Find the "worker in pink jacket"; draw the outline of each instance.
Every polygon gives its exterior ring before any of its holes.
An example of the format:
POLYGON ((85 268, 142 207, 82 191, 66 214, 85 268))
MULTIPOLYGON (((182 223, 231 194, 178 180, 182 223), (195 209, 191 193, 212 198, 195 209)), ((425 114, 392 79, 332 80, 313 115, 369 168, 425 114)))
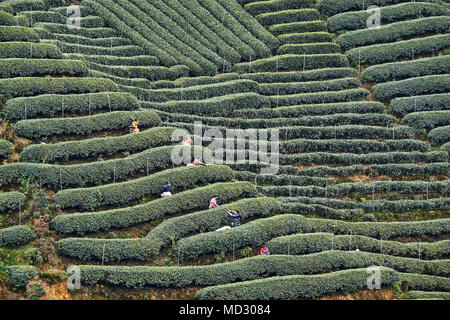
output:
POLYGON ((217 203, 217 196, 215 195, 213 195, 212 200, 211 198, 209 206, 210 210, 211 208, 215 208, 219 206, 217 203))

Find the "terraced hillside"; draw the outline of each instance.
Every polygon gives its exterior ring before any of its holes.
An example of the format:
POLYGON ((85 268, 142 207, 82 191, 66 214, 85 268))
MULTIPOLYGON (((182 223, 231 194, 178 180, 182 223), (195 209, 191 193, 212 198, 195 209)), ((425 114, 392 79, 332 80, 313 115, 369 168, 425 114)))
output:
MULTIPOLYGON (((197 0, 86 0, 78 7, 65 0, 0 0, 0 96, 2 103, 0 187, 0 297, 30 296, 30 284, 46 289, 45 298, 94 298, 107 294, 116 299, 124 288, 143 298, 250 299, 308 299, 351 293, 366 288, 368 266, 381 266, 383 288, 398 287, 399 281, 407 281, 410 289, 395 298, 448 299, 450 292, 450 182, 448 158, 450 150, 449 5, 438 0, 418 2, 379 0, 366 3, 350 0, 197 0), (177 129, 187 129, 197 142, 199 132, 192 131, 197 120, 203 124, 202 135, 215 128, 225 135, 228 129, 268 129, 271 137, 279 134, 278 156, 280 165, 277 174, 262 174, 267 163, 208 164, 204 166, 175 165, 170 156, 181 144, 171 138, 177 129), (68 266, 80 267, 82 288, 71 292, 56 283, 65 281, 68 266), (374 13, 366 10, 371 3, 380 6, 381 27, 367 28, 367 19, 374 13), (232 222, 226 211, 238 209, 243 217, 242 226, 216 232, 232 222), (173 196, 159 198, 165 179, 171 181, 173 196), (129 134, 130 117, 139 118, 140 133, 129 134), (216 195, 220 207, 208 209, 211 196, 216 195), (258 255, 261 246, 267 246, 272 255, 258 255)), ((253 143, 251 136, 231 140, 237 147, 232 154, 253 143)), ((202 151, 200 146, 184 146, 181 151, 202 151)))

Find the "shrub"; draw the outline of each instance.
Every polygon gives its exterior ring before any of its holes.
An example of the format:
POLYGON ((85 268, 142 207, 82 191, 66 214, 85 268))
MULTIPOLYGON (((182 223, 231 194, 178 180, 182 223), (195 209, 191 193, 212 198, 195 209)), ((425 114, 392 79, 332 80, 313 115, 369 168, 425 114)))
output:
POLYGON ((252 92, 246 93, 230 94, 223 96, 215 97, 197 101, 196 100, 188 101, 172 101, 160 104, 142 102, 141 106, 144 108, 150 108, 173 113, 184 113, 208 116, 226 116, 232 113, 236 108, 258 108, 269 107, 270 103, 268 98, 252 92))
POLYGON ((105 72, 113 75, 118 77, 129 78, 144 78, 151 81, 170 80, 174 79, 176 77, 176 73, 170 68, 159 66, 119 66, 101 65, 93 62, 89 64, 90 68, 97 70, 101 72, 105 72))
POLYGON ((255 37, 265 44, 270 49, 268 50, 273 50, 277 48, 279 44, 277 39, 267 30, 259 23, 237 3, 235 1, 231 2, 226 0, 217 0, 217 2, 221 4, 221 6, 231 13, 236 19, 241 24, 255 37))
POLYGON ((338 36, 337 41, 340 46, 345 50, 348 50, 357 47, 397 41, 407 39, 413 37, 422 36, 430 34, 443 33, 450 27, 450 17, 442 16, 438 17, 428 17, 406 21, 398 22, 380 26, 379 28, 372 28, 350 31, 338 36))
POLYGON ((38 273, 35 267, 31 266, 21 265, 14 265, 8 267, 8 275, 9 283, 14 287, 21 288, 25 288, 26 286, 35 276, 38 273))
POLYGON ((87 213, 77 213, 58 216, 51 221, 51 228, 61 235, 76 234, 80 235, 90 232, 106 231, 115 228, 122 228, 163 218, 164 216, 182 212, 196 210, 207 207, 212 195, 216 195, 223 201, 228 201, 245 197, 254 196, 256 193, 254 186, 250 183, 246 182, 236 182, 232 183, 219 183, 175 194, 170 197, 159 199, 132 207, 106 211, 87 213))
MULTIPOLYGON (((159 62, 157 58, 153 56, 143 55, 134 56, 130 57, 122 57, 106 55, 85 55, 72 53, 67 55, 66 52, 63 56, 68 59, 84 60, 88 66, 90 62, 100 64, 112 66, 149 66, 158 65, 159 62)), ((117 39, 122 39, 121 37, 117 39)))
POLYGON ((432 291, 430 292, 413 290, 408 292, 409 296, 413 299, 442 299, 449 300, 450 298, 450 293, 448 292, 442 292, 432 291))
POLYGON ((448 142, 450 141, 450 125, 446 125, 448 126, 444 126, 432 129, 428 134, 428 138, 433 144, 437 145, 448 142))
POLYGON ((62 76, 81 77, 88 76, 89 71, 85 64, 75 60, 63 60, 31 59, 15 58, 13 59, 4 59, 0 60, 0 78, 28 77, 49 75, 54 76, 62 76))
POLYGON ((436 127, 444 126, 450 124, 450 110, 446 111, 430 111, 414 112, 407 115, 403 118, 403 123, 409 126, 415 128, 419 132, 423 132, 424 129, 428 131, 436 127))
POLYGON ((417 151, 422 152, 426 152, 430 147, 429 143, 415 140, 390 140, 384 141, 355 139, 349 140, 334 140, 329 139, 323 140, 314 140, 299 139, 295 140, 282 141, 280 144, 280 153, 293 153, 316 152, 328 151, 331 152, 362 153, 385 152, 401 151, 406 152, 417 151))
POLYGON ((108 79, 92 78, 47 78, 19 77, 21 78, 4 79, 0 79, 0 93, 10 98, 32 96, 42 94, 67 94, 86 93, 90 92, 93 93, 97 92, 118 91, 117 85, 112 81, 108 79))
POLYGON ((243 8, 252 15, 255 16, 262 13, 269 12, 279 11, 283 10, 292 9, 307 8, 312 6, 314 2, 311 0, 271 0, 267 1, 259 1, 248 3, 243 8))
POLYGON ((62 59, 62 54, 58 47, 52 44, 43 43, 23 42, 2 42, 0 45, 0 59, 9 58, 25 58, 56 59, 62 59))
MULTIPOLYGON (((204 300, 281 300, 304 299, 309 299, 337 293, 344 294, 362 289, 367 287, 367 268, 360 269, 337 271, 332 273, 319 275, 308 276, 300 275, 277 277, 271 277, 264 279, 250 281, 204 288, 196 292, 195 299, 204 300)), ((391 269, 380 266, 380 271, 382 274, 383 286, 392 286, 399 278, 398 273, 391 269)))
POLYGON ((4 193, 0 193, 0 213, 10 213, 17 212, 21 206, 25 203, 26 199, 25 195, 19 192, 8 192, 4 193))
POLYGON ((0 229, 0 246, 19 246, 27 243, 35 239, 36 237, 35 233, 28 226, 20 225, 18 226, 14 226, 6 228, 0 229))
POLYGON ((130 122, 130 117, 138 118, 140 126, 146 128, 156 126, 160 123, 160 118, 154 111, 148 110, 142 111, 118 111, 90 116, 71 118, 49 119, 21 120, 14 125, 14 129, 17 135, 31 139, 40 139, 58 135, 67 135, 84 136, 95 132, 107 130, 118 130, 122 131, 128 129, 130 122))
MULTIPOLYGON (((376 5, 382 7, 396 4, 402 0, 374 0, 367 3, 363 3, 352 0, 319 0, 317 4, 316 3, 316 8, 320 10, 324 14, 330 16, 343 12, 350 11, 361 10, 365 10, 371 5, 376 5)), ((442 4, 442 1, 430 0, 425 0, 421 2, 429 2, 433 3, 442 4)))
POLYGON ((414 265, 414 269, 421 270, 428 262, 415 259, 407 259, 363 252, 347 251, 329 251, 312 254, 297 256, 288 256, 276 255, 258 256, 237 260, 232 262, 200 266, 166 267, 132 266, 115 266, 81 265, 81 278, 84 284, 92 286, 99 284, 116 285, 137 289, 141 289, 145 287, 157 287, 161 288, 168 287, 208 286, 266 278, 267 273, 273 276, 300 275, 309 275, 327 273, 344 269, 366 268, 372 265, 382 265, 385 258, 389 261, 388 267, 402 269, 408 268, 408 264, 414 265))
POLYGON ((328 115, 340 113, 359 113, 363 114, 370 113, 383 113, 384 108, 383 103, 371 101, 351 101, 349 102, 305 105, 297 106, 290 106, 274 108, 246 109, 236 110, 233 114, 234 117, 254 118, 276 118, 278 117, 285 118, 307 116, 328 115))
POLYGON ((119 92, 103 92, 99 93, 75 94, 47 94, 26 98, 20 97, 8 100, 3 106, 2 113, 5 118, 11 121, 23 120, 35 118, 48 118, 56 116, 63 113, 69 115, 86 115, 92 112, 101 111, 138 110, 139 106, 138 99, 131 94, 119 92))
POLYGON ((36 266, 39 266, 43 264, 43 258, 41 253, 39 249, 37 248, 28 248, 25 252, 25 258, 28 264, 36 266))
POLYGON ((0 139, 0 158, 6 158, 10 156, 12 152, 13 144, 10 142, 6 140, 0 139))
POLYGON ((232 71, 239 73, 264 72, 288 71, 295 70, 300 70, 304 69, 307 70, 323 68, 342 67, 348 67, 348 60, 344 55, 338 54, 320 54, 318 55, 282 55, 269 58, 256 60, 251 62, 239 63, 235 65, 232 71))
MULTIPOLYGON (((100 161, 82 164, 68 165, 50 165, 26 163, 14 163, 0 166, 0 186, 17 184, 17 181, 24 179, 31 179, 43 186, 54 189, 73 187, 83 187, 103 184, 107 182, 120 181, 130 178, 130 175, 137 175, 143 172, 148 168, 149 172, 165 169, 173 166, 171 156, 174 146, 168 146, 150 149, 143 152, 132 155, 122 159, 115 159, 104 161, 100 161)), ((180 155, 187 149, 191 150, 191 155, 202 150, 198 147, 182 147, 179 151, 180 155)))
POLYGON ((353 65, 357 66, 360 62, 361 65, 371 65, 390 62, 400 61, 406 59, 413 59, 422 56, 433 54, 450 46, 450 34, 444 34, 442 35, 436 35, 422 38, 400 41, 393 43, 379 44, 351 49, 346 52, 346 55, 353 65))
MULTIPOLYGON (((421 2, 407 2, 405 3, 401 3, 394 5, 380 8, 381 23, 384 25, 390 23, 405 20, 416 19, 425 16, 425 17, 434 16, 443 16, 448 15, 449 11, 448 9, 441 5, 433 3, 421 2)), ((340 13, 328 18, 327 25, 330 32, 335 32, 343 30, 350 30, 363 29, 367 27, 367 20, 373 13, 373 11, 360 10, 362 11, 355 11, 340 13)))
POLYGON ((286 44, 281 46, 278 50, 277 54, 281 55, 286 54, 329 54, 336 53, 340 52, 340 48, 338 44, 325 42, 326 43, 322 43, 292 44, 286 44))
POLYGON ((115 184, 83 189, 70 189, 60 191, 54 195, 54 201, 62 208, 71 208, 95 210, 97 207, 117 205, 121 205, 142 199, 143 197, 152 196, 160 196, 160 192, 165 180, 169 180, 173 189, 179 192, 187 189, 196 184, 203 185, 210 183, 230 181, 233 177, 233 173, 231 169, 225 166, 209 165, 205 167, 201 166, 189 166, 166 170, 141 178, 115 184))
POLYGON ((283 95, 304 93, 308 93, 324 91, 328 90, 331 91, 336 91, 358 87, 359 87, 360 83, 357 78, 341 78, 341 79, 304 82, 276 83, 263 83, 259 85, 259 93, 263 95, 283 95))
POLYGON ((404 281, 408 281, 409 286, 409 290, 415 291, 419 290, 428 291, 441 291, 450 292, 450 279, 447 277, 442 277, 430 275, 426 275, 410 273, 400 273, 400 280, 404 281))
POLYGON ((294 22, 282 24, 276 24, 269 27, 269 31, 276 36, 279 36, 285 34, 297 33, 316 32, 327 32, 326 26, 326 22, 321 20, 316 21, 294 22))
POLYGON ((374 238, 383 239, 387 239, 395 237, 407 236, 437 235, 447 232, 450 223, 446 219, 415 222, 347 222, 335 220, 308 218, 298 215, 285 214, 277 216, 249 222, 239 227, 221 232, 209 232, 196 235, 181 239, 177 244, 175 249, 183 252, 183 257, 190 259, 194 259, 200 255, 205 254, 213 254, 219 252, 229 252, 233 247, 236 249, 248 246, 253 247, 261 246, 271 239, 277 237, 294 233, 299 233, 330 232, 336 234, 344 234, 363 235, 374 238))
POLYGON ((322 80, 323 81, 335 79, 355 77, 357 76, 356 70, 346 67, 340 68, 325 68, 313 70, 305 71, 277 72, 267 72, 249 73, 239 74, 240 77, 258 82, 259 84, 272 83, 288 83, 293 82, 316 81, 322 80))
POLYGON ((110 240, 106 239, 80 238, 69 238, 58 241, 58 251, 62 254, 72 257, 77 257, 84 260, 100 260, 103 258, 108 261, 137 260, 144 261, 155 257, 159 255, 161 249, 170 245, 173 240, 176 240, 188 234, 213 228, 216 229, 231 221, 226 213, 230 209, 239 209, 244 218, 248 218, 254 216, 264 216, 271 215, 274 209, 275 200, 267 198, 244 199, 230 204, 222 205, 218 208, 193 213, 176 217, 166 220, 151 231, 145 238, 137 239, 118 239, 110 240), (103 257, 103 246, 105 246, 105 256, 103 257))
MULTIPOLYGON (((398 267, 390 265, 390 261, 396 260, 393 256, 399 257, 431 259, 439 259, 446 256, 446 253, 450 247, 450 241, 446 240, 429 243, 427 242, 419 242, 403 243, 401 242, 381 240, 359 235, 335 235, 331 233, 312 233, 308 234, 297 234, 275 238, 267 242, 267 246, 270 250, 272 254, 289 254, 298 255, 307 254, 331 250, 336 250, 349 251, 358 249, 365 252, 380 253, 381 249, 382 254, 391 256, 387 258, 387 265, 395 269, 398 267)), ((410 267, 415 264, 411 260, 410 267)), ((434 264, 431 261, 430 265, 434 264)))
POLYGON ((66 42, 59 40, 42 40, 43 43, 47 43, 52 44, 56 46, 66 53, 75 53, 89 55, 102 55, 123 56, 129 56, 142 55, 146 53, 141 47, 133 45, 119 46, 112 47, 107 47, 91 45, 87 45, 76 43, 72 43, 66 42))
POLYGON ((298 105, 307 104, 312 104, 345 102, 361 100, 370 94, 369 90, 362 88, 354 88, 356 89, 351 89, 336 91, 329 91, 313 93, 306 93, 294 94, 278 96, 271 96, 270 99, 273 107, 284 106, 298 105))
POLYGON ((156 127, 141 132, 130 135, 126 135, 114 137, 96 138, 78 141, 71 141, 51 144, 47 145, 39 144, 34 144, 27 147, 21 152, 21 158, 23 162, 39 163, 43 162, 48 163, 56 163, 60 161, 67 161, 77 159, 87 159, 104 155, 110 156, 122 152, 139 152, 149 148, 159 147, 165 145, 170 144, 171 141, 170 136, 176 128, 156 127))
POLYGON ((445 110, 449 109, 450 101, 450 96, 448 93, 429 95, 422 96, 418 96, 399 98, 392 99, 391 106, 393 113, 403 118, 406 114, 413 112, 424 111, 432 111, 445 110))
POLYGON ((54 23, 40 22, 33 25, 34 28, 42 28, 47 30, 53 34, 69 34, 81 36, 91 38, 105 38, 118 36, 115 30, 110 28, 87 28, 83 27, 77 28, 72 28, 64 24, 54 23))
POLYGON ((435 57, 419 59, 410 61, 389 63, 385 64, 372 66, 365 69, 361 72, 361 77, 364 82, 375 83, 385 82, 393 80, 401 80, 407 78, 447 73, 450 68, 450 55, 444 55, 435 57))
POLYGON ((182 77, 177 79, 173 81, 174 87, 181 88, 185 88, 195 86, 207 85, 212 84, 221 83, 236 80, 238 80, 240 76, 236 73, 225 73, 212 76, 189 77, 182 77))
POLYGON ((28 297, 28 299, 33 300, 38 300, 42 297, 47 293, 45 289, 44 290, 43 282, 38 280, 39 281, 32 281, 27 284, 26 289, 26 293, 28 297))
POLYGON ((258 174, 246 171, 234 171, 234 176, 237 180, 255 182, 255 184, 286 185, 286 184, 303 186, 310 185, 324 186, 331 181, 327 179, 323 178, 313 178, 282 174, 275 175, 263 174, 258 174))
POLYGON ((18 23, 17 22, 15 18, 12 14, 5 11, 1 11, 0 9, 0 25, 5 26, 14 26, 18 23))
POLYGON ((327 32, 306 32, 304 33, 296 33, 282 34, 277 37, 281 45, 290 44, 305 44, 321 42, 320 43, 328 42, 332 42, 333 38, 333 35, 327 32))
POLYGON ((272 12, 268 12, 260 14, 255 17, 261 25, 267 27, 275 24, 279 24, 295 22, 304 21, 319 20, 319 13, 316 9, 291 9, 279 11, 272 12))
POLYGON ((442 93, 450 91, 450 75, 432 75, 428 76, 420 77, 397 81, 378 84, 373 86, 372 89, 373 94, 378 100, 385 101, 402 96, 409 96, 413 95, 442 93))
POLYGON ((33 29, 25 27, 19 26, 0 26, 0 42, 7 42, 11 41, 22 42, 39 42, 39 37, 37 33, 33 29))

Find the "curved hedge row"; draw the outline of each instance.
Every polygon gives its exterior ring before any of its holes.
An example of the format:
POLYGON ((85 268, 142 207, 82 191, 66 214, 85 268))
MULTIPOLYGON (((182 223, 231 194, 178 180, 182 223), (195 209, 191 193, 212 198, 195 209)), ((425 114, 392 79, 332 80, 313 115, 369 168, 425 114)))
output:
POLYGON ((120 183, 89 188, 62 190, 55 194, 53 199, 62 209, 71 208, 76 208, 79 210, 94 210, 99 207, 106 206, 121 205, 140 200, 145 197, 152 196, 160 196, 160 192, 165 180, 170 181, 173 190, 178 192, 189 188, 196 184, 205 185, 215 182, 225 182, 233 179, 233 172, 229 167, 212 165, 206 166, 188 166, 161 171, 142 178, 132 180, 120 183))
POLYGON ((199 188, 178 193, 166 198, 162 198, 146 203, 131 207, 113 210, 85 213, 76 213, 57 216, 51 222, 51 228, 60 235, 64 235, 75 234, 82 235, 89 232, 96 232, 127 227, 163 218, 167 215, 172 215, 181 212, 203 209, 208 207, 209 201, 213 195, 217 195, 220 200, 225 202, 242 198, 255 196, 257 192, 252 184, 247 182, 231 182, 229 183, 218 183, 199 188))
POLYGON ((17 25, 17 21, 15 18, 15 16, 8 12, 4 11, 2 11, 3 9, 1 10, 0 11, 0 25, 5 26, 13 26, 17 25))
POLYGON ((387 211, 401 213, 416 210, 428 211, 437 210, 448 210, 450 207, 450 198, 438 198, 426 200, 395 200, 391 201, 387 200, 369 200, 360 202, 326 198, 296 197, 292 197, 290 198, 277 198, 282 202, 298 202, 306 204, 318 204, 332 207, 338 209, 362 209, 366 212, 374 212, 387 211))
POLYGON ((436 35, 427 37, 395 42, 396 43, 379 44, 368 46, 351 49, 346 52, 346 57, 351 61, 354 66, 358 66, 359 62, 362 65, 371 65, 389 62, 402 61, 400 60, 415 58, 434 54, 439 51, 448 48, 450 45, 450 34, 444 34, 442 35, 436 35))
POLYGON ((158 256, 162 248, 170 245, 173 240, 176 240, 186 235, 204 230, 214 230, 230 222, 230 218, 226 213, 228 209, 239 209, 244 218, 270 216, 275 208, 276 200, 268 198, 254 198, 236 201, 230 204, 222 205, 218 208, 183 215, 165 220, 151 231, 145 238, 137 239, 116 239, 112 240, 104 239, 82 238, 71 238, 63 239, 58 242, 58 251, 62 254, 84 260, 100 260, 103 258, 108 261, 137 260, 144 261, 158 256), (105 246, 105 255, 103 256, 103 246, 105 246))
POLYGON ((260 84, 265 83, 286 83, 295 82, 322 81, 334 79, 356 77, 357 73, 355 69, 350 68, 346 67, 342 67, 338 68, 323 68, 314 70, 300 71, 278 72, 262 72, 248 73, 238 74, 238 77, 247 79, 255 81, 260 84))
POLYGON ((70 135, 81 136, 85 136, 96 132, 108 130, 115 130, 122 131, 129 128, 130 122, 130 117, 137 118, 141 127, 145 128, 152 127, 159 125, 161 120, 155 112, 150 110, 142 111, 117 111, 90 116, 70 118, 48 119, 21 120, 14 125, 14 129, 17 135, 30 139, 43 139, 53 136, 70 135))
POLYGON ((0 193, 0 214, 17 212, 21 206, 25 203, 26 199, 26 197, 23 193, 17 192, 8 192, 4 193, 0 193))
POLYGON ((24 58, 55 59, 62 59, 62 54, 58 47, 53 44, 44 43, 22 42, 0 42, 0 59, 9 58, 24 58))
POLYGON ((158 65, 159 62, 157 58, 153 56, 143 55, 128 57, 121 57, 106 55, 93 55, 69 54, 63 54, 64 58, 78 60, 84 60, 88 66, 90 62, 100 64, 112 66, 151 66, 158 65))
POLYGON ((407 78, 424 76, 450 73, 450 55, 443 55, 435 57, 426 58, 403 62, 398 62, 390 63, 368 67, 362 71, 361 78, 364 82, 375 83, 385 82, 395 80, 401 80, 407 78))
POLYGON ((441 299, 450 300, 450 292, 446 292, 430 291, 432 292, 420 291, 413 290, 408 292, 410 298, 415 299, 441 299))
POLYGON ((372 93, 378 100, 385 101, 398 97, 415 95, 428 94, 445 93, 450 91, 450 76, 446 74, 444 75, 436 75, 426 76, 391 82, 377 84, 372 87, 372 93))
POLYGON ((244 9, 252 15, 255 16, 263 13, 270 12, 292 9, 310 8, 314 4, 314 0, 270 0, 266 1, 257 1, 245 4, 244 9))
MULTIPOLYGON (((302 275, 284 276, 271 277, 264 279, 228 284, 205 288, 196 292, 195 299, 202 300, 279 300, 310 299, 338 293, 344 294, 367 288, 367 281, 368 275, 367 268, 360 269, 337 271, 329 274, 313 275, 306 276, 302 275)), ((384 267, 380 267, 383 287, 391 286, 399 280, 399 275, 396 271, 384 267)))
POLYGON ((21 78, 0 79, 0 94, 11 98, 33 96, 43 94, 65 94, 88 93, 118 91, 117 85, 112 81, 108 79, 96 78, 52 78, 30 77, 19 77, 21 78))
POLYGON ((268 28, 271 33, 277 36, 284 34, 298 33, 313 32, 326 32, 327 30, 326 26, 326 22, 321 20, 315 21, 293 22, 290 23, 278 24, 273 25, 268 28))
POLYGON ((281 45, 292 44, 301 44, 316 43, 333 42, 334 35, 327 32, 322 32, 320 31, 318 32, 293 33, 279 35, 278 37, 277 37, 281 45))
POLYGON ((391 106, 393 113, 403 118, 406 114, 413 112, 423 111, 427 111, 450 110, 450 96, 447 92, 442 94, 429 95, 421 96, 417 96, 400 98, 396 98, 391 102, 391 106))
POLYGON ((270 99, 273 107, 284 106, 300 105, 305 104, 312 104, 345 102, 362 100, 371 93, 370 91, 364 88, 357 88, 353 89, 349 89, 337 91, 327 91, 308 93, 292 94, 288 95, 276 96, 271 96, 270 99))
POLYGON ((36 239, 36 235, 30 227, 23 225, 15 226, 6 228, 0 229, 0 247, 5 246, 20 246, 29 242, 36 239))
POLYGON ((111 47, 107 47, 95 45, 87 45, 76 43, 65 42, 60 40, 42 40, 43 43, 49 43, 54 45, 58 47, 62 52, 67 53, 75 53, 89 55, 102 55, 123 56, 129 56, 129 57, 146 54, 145 52, 141 47, 134 45, 128 45, 111 47))
POLYGON ((331 183, 331 181, 325 178, 305 177, 293 175, 281 174, 257 174, 252 172, 246 171, 234 171, 233 173, 236 180, 255 182, 257 184, 283 185, 289 184, 291 185, 304 186, 311 185, 324 186, 328 183, 331 183))
MULTIPOLYGON (((416 19, 421 17, 438 16, 444 16, 449 15, 449 9, 448 9, 441 5, 433 3, 421 2, 406 2, 380 8, 381 23, 384 24, 405 20, 416 19)), ((330 32, 337 32, 343 30, 350 30, 363 29, 367 27, 367 20, 373 13, 373 11, 360 10, 362 11, 354 11, 337 14, 328 18, 327 25, 330 32)))
POLYGON ((37 33, 33 29, 25 27, 17 26, 0 26, 0 42, 8 42, 12 41, 19 42, 39 42, 40 39, 37 33))
POLYGON ((336 53, 340 52, 340 48, 338 44, 329 42, 321 42, 323 43, 318 43, 296 44, 285 44, 281 46, 278 50, 277 54, 281 55, 284 54, 327 54, 336 53))
POLYGON ((319 20, 319 12, 314 9, 306 8, 308 9, 290 9, 278 11, 271 11, 259 14, 255 16, 256 20, 262 25, 266 27, 276 24, 289 23, 293 22, 304 21, 319 20))
POLYGON ((259 93, 263 95, 285 95, 292 94, 307 93, 318 92, 327 90, 332 91, 336 91, 358 87, 360 86, 360 81, 356 78, 342 78, 338 79, 328 80, 305 82, 274 83, 259 83, 259 93))
POLYGON ((46 94, 33 97, 24 98, 20 97, 8 100, 4 105, 2 109, 2 114, 7 120, 14 121, 36 118, 49 118, 54 117, 63 112, 66 115, 86 115, 91 112, 102 111, 137 110, 139 106, 137 98, 131 94, 120 92, 102 92, 100 93, 74 94, 46 94))
POLYGON ((235 110, 239 108, 266 108, 270 107, 270 99, 253 92, 248 92, 246 93, 230 94, 228 95, 215 97, 202 100, 180 101, 170 101, 166 103, 150 103, 144 102, 140 105, 144 108, 154 109, 172 113, 184 113, 207 116, 226 116, 231 114, 235 110))
MULTIPOLYGON (((146 171, 146 167, 151 172, 158 170, 166 169, 173 166, 171 158, 172 151, 176 147, 170 146, 165 146, 147 150, 143 152, 121 159, 116 159, 82 164, 70 165, 52 165, 25 163, 13 163, 0 166, 0 186, 13 185, 22 179, 32 178, 34 182, 38 182, 42 186, 54 189, 81 187, 97 185, 115 181, 122 181, 146 171)), ((189 148, 192 154, 202 150, 197 147, 186 147, 180 149, 180 156, 184 151, 182 150, 189 148)))
POLYGON ((6 140, 0 139, 0 158, 5 158, 11 155, 12 154, 13 144, 10 142, 6 140))
POLYGON ((317 140, 298 139, 285 141, 280 143, 280 153, 287 153, 319 152, 325 151, 334 152, 359 153, 390 152, 395 151, 411 152, 412 151, 426 152, 430 147, 429 143, 423 141, 411 140, 393 140, 381 141, 365 139, 341 140, 332 139, 322 140, 317 140))
POLYGON ((203 254, 213 254, 232 250, 233 246, 236 249, 248 246, 253 247, 261 246, 270 240, 277 237, 294 233, 299 233, 330 232, 336 234, 344 234, 363 235, 374 238, 385 239, 396 237, 434 235, 438 235, 448 233, 450 229, 450 223, 449 219, 434 220, 415 222, 346 222, 337 220, 306 218, 299 215, 285 214, 269 218, 261 219, 247 223, 239 227, 220 232, 209 232, 195 235, 179 240, 175 249, 183 252, 183 257, 190 259, 194 259, 203 254))
POLYGON ((330 115, 340 113, 359 113, 363 114, 372 113, 383 113, 384 109, 384 105, 382 103, 373 101, 352 101, 348 102, 306 105, 298 106, 290 106, 274 108, 246 109, 236 110, 233 114, 234 117, 254 118, 275 118, 280 117, 284 118, 304 116, 330 115))
POLYGON ((402 122, 407 125, 414 128, 419 132, 423 132, 424 129, 428 131, 436 127, 438 127, 450 125, 450 109, 445 111, 426 111, 409 113, 403 118, 402 122))
POLYGON ((0 59, 0 78, 28 77, 47 76, 58 76, 81 77, 88 76, 89 72, 87 66, 79 61, 75 60, 57 59, 59 60, 39 59, 33 59, 14 58, 10 59, 0 59))
POLYGON ((52 23, 44 22, 40 22, 33 25, 34 28, 42 28, 47 30, 53 34, 70 34, 79 36, 83 36, 89 38, 105 38, 118 36, 116 30, 109 28, 87 28, 83 27, 77 28, 72 28, 65 24, 52 23))
POLYGON ((415 291, 419 290, 424 291, 441 291, 450 292, 450 278, 446 277, 442 277, 430 275, 426 275, 409 273, 400 273, 400 280, 408 281, 410 290, 415 291))
MULTIPOLYGON (((137 289, 141 289, 145 287, 179 287, 216 285, 265 278, 267 274, 274 276, 299 275, 310 275, 331 272, 344 269, 364 268, 373 265, 382 265, 384 256, 378 254, 350 251, 329 251, 313 254, 298 256, 268 255, 262 255, 241 259, 231 262, 201 266, 165 267, 133 266, 114 266, 80 265, 81 279, 84 284, 92 286, 98 284, 117 285, 137 289)), ((410 261, 418 261, 413 259, 396 258, 393 262, 398 261, 392 268, 398 267, 403 269, 402 262, 405 266, 410 261)), ((419 261, 418 265, 424 263, 419 261)))
POLYGON ((358 235, 335 235, 331 233, 311 233, 307 234, 297 234, 275 238, 267 242, 266 244, 272 254, 289 254, 296 255, 307 254, 331 250, 338 250, 349 251, 358 249, 364 252, 370 252, 402 257, 430 259, 438 259, 450 255, 450 240, 445 240, 434 242, 419 242, 405 243, 393 241, 385 241, 364 236, 358 235))
POLYGON ((450 125, 446 125, 448 126, 444 126, 432 129, 428 134, 428 139, 434 144, 440 144, 445 143, 450 141, 450 125))
POLYGON ((264 59, 261 59, 249 62, 235 64, 232 70, 234 72, 241 73, 268 72, 300 70, 304 69, 307 70, 323 68, 342 67, 348 67, 348 60, 343 54, 329 54, 307 55, 287 55, 282 55, 264 59))
MULTIPOLYGON (((371 2, 363 3, 357 1, 351 0, 319 0, 315 7, 323 13, 327 15, 332 16, 342 12, 352 11, 357 10, 365 10, 371 5, 375 5, 383 7, 396 4, 404 0, 372 0, 371 2)), ((444 4, 438 0, 424 0, 420 2, 426 2, 435 3, 440 5, 444 4)))
POLYGON ((337 43, 345 50, 347 50, 358 47, 384 43, 393 42, 410 38, 432 34, 444 33, 450 26, 450 17, 446 16, 439 16, 437 17, 429 17, 393 23, 374 28, 369 28, 347 32, 337 37, 337 43))
POLYGON ((66 161, 78 159, 87 159, 104 155, 108 156, 116 154, 120 152, 139 152, 151 148, 159 147, 165 145, 171 144, 170 136, 176 128, 159 127, 156 127, 130 135, 117 136, 113 137, 96 138, 78 141, 69 141, 46 145, 47 144, 35 144, 28 146, 22 151, 20 155, 23 162, 34 163, 56 163, 60 161, 66 161))
POLYGON ((338 154, 327 152, 312 152, 314 153, 296 154, 288 154, 290 155, 281 154, 279 158, 282 165, 295 164, 300 164, 304 165, 313 163, 316 164, 338 164, 342 165, 365 164, 381 164, 421 162, 431 163, 434 162, 444 162, 448 160, 448 156, 447 152, 432 152, 428 153, 416 152, 398 152, 376 153, 360 154, 344 153, 338 154))

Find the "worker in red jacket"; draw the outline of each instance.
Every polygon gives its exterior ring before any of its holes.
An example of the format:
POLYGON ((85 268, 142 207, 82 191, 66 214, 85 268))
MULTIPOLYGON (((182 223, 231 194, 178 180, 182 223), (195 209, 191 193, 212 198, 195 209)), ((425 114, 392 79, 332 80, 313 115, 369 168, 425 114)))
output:
POLYGON ((270 255, 270 253, 269 249, 265 246, 260 249, 260 254, 263 255, 270 255))

